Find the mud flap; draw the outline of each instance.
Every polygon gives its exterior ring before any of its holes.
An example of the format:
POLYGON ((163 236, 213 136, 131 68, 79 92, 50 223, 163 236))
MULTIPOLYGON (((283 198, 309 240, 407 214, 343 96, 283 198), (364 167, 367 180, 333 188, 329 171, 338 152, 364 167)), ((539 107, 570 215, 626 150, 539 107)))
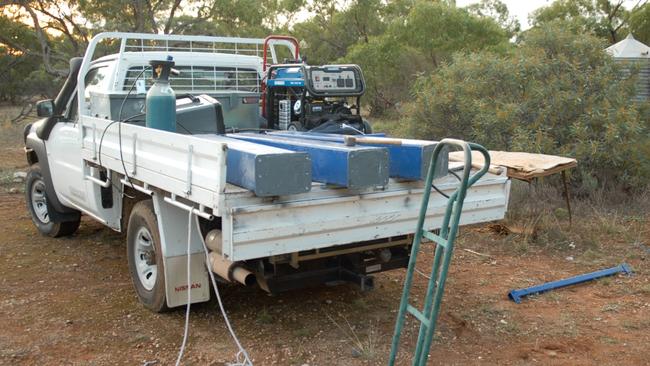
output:
MULTIPOLYGON (((154 194, 153 201, 159 228, 164 267, 166 302, 169 307, 176 307, 187 304, 187 292, 188 288, 187 277, 187 234, 188 212, 164 201, 162 195, 154 194)), ((191 297, 191 303, 208 301, 210 297, 210 285, 205 263, 205 257, 202 240, 198 223, 198 219, 195 215, 192 220, 190 253, 191 297)))

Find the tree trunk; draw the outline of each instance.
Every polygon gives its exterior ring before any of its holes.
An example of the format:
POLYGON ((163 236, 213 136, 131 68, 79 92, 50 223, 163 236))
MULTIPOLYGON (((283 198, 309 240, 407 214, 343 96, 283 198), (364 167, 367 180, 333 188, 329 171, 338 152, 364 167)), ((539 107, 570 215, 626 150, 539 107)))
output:
POLYGON ((20 1, 21 5, 29 14, 34 24, 35 32, 42 49, 42 54, 45 71, 50 74, 55 76, 64 77, 69 73, 65 70, 58 70, 54 68, 51 64, 51 49, 46 35, 44 31, 40 26, 38 16, 34 10, 30 6, 26 1, 20 1))

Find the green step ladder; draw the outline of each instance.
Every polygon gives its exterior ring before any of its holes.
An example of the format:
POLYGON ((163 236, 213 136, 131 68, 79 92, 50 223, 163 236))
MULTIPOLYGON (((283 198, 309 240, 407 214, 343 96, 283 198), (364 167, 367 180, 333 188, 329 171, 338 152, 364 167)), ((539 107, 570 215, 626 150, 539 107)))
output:
POLYGON ((414 237, 402 295, 392 343, 389 361, 390 366, 395 364, 401 335, 407 313, 412 315, 421 323, 412 364, 416 366, 422 366, 426 365, 438 318, 446 280, 456 238, 463 204, 468 188, 478 181, 487 171, 490 164, 490 157, 488 151, 480 145, 454 139, 444 139, 436 145, 427 174, 421 207, 414 237), (424 230, 424 224, 431 192, 434 174, 439 155, 444 147, 454 147, 461 148, 464 153, 464 167, 459 185, 455 191, 449 196, 445 214, 440 231, 440 235, 424 230), (427 288, 423 311, 408 303, 419 249, 423 237, 430 240, 436 244, 431 274, 427 288), (477 172, 470 176, 472 161, 472 149, 481 152, 485 160, 485 165, 477 172))

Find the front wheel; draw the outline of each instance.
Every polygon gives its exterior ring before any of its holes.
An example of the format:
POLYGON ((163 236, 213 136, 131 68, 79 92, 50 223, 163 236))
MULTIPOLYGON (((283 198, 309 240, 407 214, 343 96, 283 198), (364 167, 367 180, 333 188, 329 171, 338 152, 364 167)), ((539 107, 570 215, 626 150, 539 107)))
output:
POLYGON ((41 172, 39 164, 33 164, 30 168, 25 180, 26 184, 25 190, 27 207, 34 224, 42 235, 53 237, 70 236, 78 229, 80 222, 80 218, 64 222, 54 222, 51 216, 51 205, 48 205, 48 199, 46 191, 46 184, 41 172))
POLYGON ((149 309, 155 312, 163 312, 167 310, 165 289, 164 266, 157 220, 151 199, 137 202, 131 211, 127 231, 127 256, 129 269, 136 292, 141 303, 149 309))

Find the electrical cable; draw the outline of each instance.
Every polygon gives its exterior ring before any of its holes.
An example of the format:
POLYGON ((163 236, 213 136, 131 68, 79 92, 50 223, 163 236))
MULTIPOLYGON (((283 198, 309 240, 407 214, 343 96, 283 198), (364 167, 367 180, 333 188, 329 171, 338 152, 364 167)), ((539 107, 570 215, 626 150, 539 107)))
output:
POLYGON ((453 170, 449 170, 449 173, 456 177, 459 180, 457 181, 462 181, 461 177, 455 172, 453 170))
MULTIPOLYGON (((101 156, 102 146, 104 138, 105 135, 108 129, 113 125, 120 122, 121 121, 115 120, 108 124, 103 130, 100 139, 98 151, 99 165, 101 165, 101 160, 102 160, 101 156)), ((143 116, 146 114, 142 113, 140 113, 129 117, 122 121, 123 122, 127 122, 137 117, 143 116)))
POLYGON ((246 350, 243 348, 232 327, 225 310, 223 304, 214 275, 213 271, 212 271, 209 259, 209 252, 204 240, 201 240, 206 258, 206 264, 213 288, 214 288, 220 309, 229 332, 238 348, 238 352, 236 355, 236 362, 228 364, 230 366, 254 366, 246 350))
MULTIPOLYGON (((436 185, 432 183, 432 187, 441 195, 446 198, 449 199, 450 197, 439 189, 436 185)), ((461 177, 456 173, 452 170, 448 170, 448 174, 449 173, 458 179, 458 181, 462 181, 461 177)))
POLYGON ((432 183, 432 186, 436 191, 437 192, 444 197, 448 199, 450 198, 450 196, 441 191, 436 185, 432 183))
MULTIPOLYGON (((241 344, 233 330, 224 308, 213 273, 210 267, 208 250, 204 242, 201 240, 206 257, 206 265, 218 300, 219 306, 229 331, 238 348, 238 352, 236 355, 236 363, 229 364, 231 366, 251 366, 253 365, 248 354, 241 344)), ((187 250, 187 302, 184 331, 182 344, 176 362, 176 366, 179 366, 186 347, 189 331, 189 323, 191 303, 191 258, 190 254, 191 238, 191 232, 193 212, 190 210, 188 215, 187 250)), ((126 179, 133 188, 133 184, 130 179, 124 161, 122 149, 121 124, 133 118, 143 115, 144 114, 138 114, 123 120, 121 118, 124 106, 134 88, 136 82, 144 73, 148 68, 146 65, 141 72, 136 77, 133 83, 129 89, 120 106, 117 120, 110 123, 105 127, 100 139, 99 150, 99 164, 101 167, 101 151, 103 140, 108 128, 117 122, 118 126, 118 138, 120 158, 126 179)), ((190 134, 190 131, 182 125, 179 125, 186 131, 190 134)))
MULTIPOLYGON (((102 161, 102 155, 101 153, 104 136, 109 128, 116 123, 118 124, 118 134, 120 158, 126 179, 131 184, 131 188, 135 190, 134 186, 129 177, 126 168, 123 157, 121 131, 121 123, 143 115, 144 113, 137 114, 122 120, 121 116, 122 116, 124 106, 127 100, 134 88, 138 79, 141 77, 148 68, 146 65, 141 72, 137 75, 122 102, 119 111, 117 120, 113 121, 106 126, 102 132, 98 149, 99 157, 99 165, 102 166, 101 159, 102 161)), ((128 195, 122 190, 119 189, 112 181, 111 177, 107 176, 107 179, 116 190, 129 198, 135 198, 128 195)))
POLYGON ((179 366, 186 346, 189 332, 190 306, 191 308, 191 258, 190 254, 192 221, 193 213, 190 208, 188 215, 187 245, 187 290, 187 301, 185 318, 184 333, 182 342, 177 359, 175 365, 179 366))
POLYGON ((365 135, 365 133, 345 123, 341 123, 341 127, 345 129, 347 128, 348 129, 354 130, 354 131, 359 133, 361 135, 365 135))
MULTIPOLYGON (((103 130, 100 138, 98 152, 98 162, 101 167, 102 165, 102 151, 103 141, 106 133, 109 128, 120 121, 115 120, 108 124, 103 130)), ((112 186, 121 194, 128 198, 133 199, 133 197, 127 194, 115 184, 110 176, 107 176, 106 180, 110 181, 112 186)), ((124 122, 126 122, 137 117, 145 115, 143 112, 138 114, 134 115, 125 119, 124 122)))
MULTIPOLYGON (((254 366, 247 352, 242 346, 231 325, 223 305, 214 274, 211 268, 209 257, 209 252, 203 239, 201 241, 205 256, 205 262, 211 281, 213 287, 215 291, 220 309, 229 332, 238 347, 238 351, 235 357, 236 361, 227 365, 231 366, 254 366)), ((190 254, 191 246, 191 233, 193 212, 190 208, 188 215, 187 248, 187 302, 185 318, 184 331, 183 339, 175 365, 179 366, 186 347, 189 333, 189 325, 191 301, 191 258, 190 254)), ((196 225, 199 226, 198 220, 196 225)))
MULTIPOLYGON (((118 140, 120 156, 121 163, 123 168, 127 183, 128 181, 131 185, 132 189, 136 190, 127 172, 126 166, 124 162, 122 147, 122 141, 121 126, 123 121, 121 119, 124 106, 135 86, 137 81, 144 73, 150 66, 144 66, 138 75, 137 75, 128 91, 121 104, 118 115, 118 140)), ((135 150, 133 153, 135 154, 135 150)))

